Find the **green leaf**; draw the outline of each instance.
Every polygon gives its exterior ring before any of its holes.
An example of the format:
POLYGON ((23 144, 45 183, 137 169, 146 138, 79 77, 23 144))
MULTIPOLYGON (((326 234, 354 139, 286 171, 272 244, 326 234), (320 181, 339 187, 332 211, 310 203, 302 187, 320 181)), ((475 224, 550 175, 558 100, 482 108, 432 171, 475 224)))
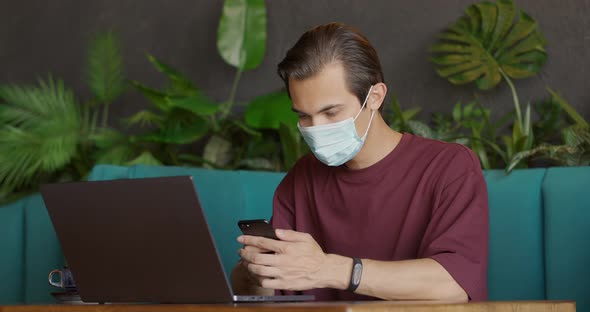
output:
POLYGON ((139 125, 141 127, 145 127, 159 125, 163 122, 163 118, 160 116, 150 111, 146 110, 142 110, 128 118, 123 121, 127 126, 139 125))
POLYGON ((177 122, 174 121, 170 122, 164 122, 164 126, 160 129, 152 133, 140 136, 138 139, 153 142, 175 144, 179 144, 179 145, 192 143, 199 140, 207 134, 209 130, 208 126, 205 120, 201 119, 198 119, 191 123, 177 122))
POLYGON ((553 100, 557 102, 560 106, 569 116, 576 124, 581 125, 581 126, 586 128, 590 127, 590 126, 586 120, 570 105, 567 101, 556 92, 548 87, 549 94, 550 93, 553 98, 553 100))
POLYGON ((133 158, 134 154, 134 150, 131 146, 123 144, 119 144, 121 145, 116 145, 109 148, 101 151, 97 153, 96 164, 124 165, 128 164, 129 161, 133 158))
POLYGON ((530 103, 528 103, 525 111, 524 126, 524 135, 528 136, 532 136, 532 129, 531 112, 531 108, 530 103))
POLYGON ((529 77, 538 73, 548 57, 543 49, 546 43, 539 31, 536 22, 524 12, 519 11, 519 19, 515 19, 516 10, 512 0, 499 0, 495 2, 481 2, 470 6, 466 9, 465 14, 438 36, 440 40, 431 47, 431 51, 434 55, 431 59, 436 66, 436 72, 454 84, 461 85, 474 82, 479 89, 486 90, 495 87, 502 79, 501 70, 510 78, 514 79, 529 77))
POLYGON ((249 103, 244 116, 246 125, 247 125, 255 129, 279 129, 281 123, 288 125, 295 129, 298 118, 296 114, 292 110, 291 101, 286 92, 278 92, 258 97, 249 103))
POLYGON ((290 127, 282 123, 281 122, 279 129, 279 133, 281 144, 282 149, 283 161, 284 170, 289 170, 294 165, 301 155, 299 154, 301 141, 298 133, 290 127))
POLYGON ((235 119, 230 119, 230 123, 246 133, 255 137, 261 137, 262 135, 262 133, 251 128, 239 120, 235 119))
POLYGON ((497 10, 498 8, 497 20, 494 27, 494 31, 492 35, 488 49, 495 49, 502 38, 504 38, 512 26, 514 20, 515 12, 515 8, 512 0, 500 0, 496 2, 497 10))
POLYGON ((491 168, 488 156, 484 146, 480 141, 475 141, 475 140, 471 142, 471 149, 477 154, 483 168, 487 170, 491 169, 491 168))
POLYGON ((404 120, 410 120, 414 118, 421 112, 422 108, 418 107, 409 109, 403 111, 402 115, 403 115, 404 120))
POLYGON ((584 139, 583 136, 579 135, 579 131, 576 131, 576 126, 571 126, 562 130, 562 134, 564 143, 569 146, 576 147, 584 143, 584 139))
POLYGON ((220 110, 220 106, 212 102, 202 94, 198 93, 199 94, 193 96, 187 97, 168 97, 167 100, 170 107, 175 107, 184 109, 193 113, 199 116, 210 116, 214 114, 220 110))
POLYGON ((261 63, 265 53, 266 39, 266 26, 267 22, 266 13, 266 8, 263 0, 225 0, 219 25, 218 31, 217 48, 224 61, 240 70, 248 70, 256 68, 261 63))
POLYGON ((93 94, 101 104, 107 105, 111 103, 122 94, 126 87, 125 79, 122 67, 123 62, 118 39, 114 33, 109 32, 99 34, 91 41, 88 52, 88 84, 93 94))
POLYGON ((97 164, 101 164, 124 165, 132 159, 136 153, 133 146, 129 141, 129 137, 122 133, 113 129, 104 129, 90 136, 90 140, 93 141, 97 148, 96 152, 94 156, 97 164))
POLYGON ((414 120, 410 120, 406 122, 412 133, 425 138, 436 139, 435 133, 433 131, 429 126, 422 122, 414 120))
POLYGON ((481 17, 481 30, 480 37, 484 39, 484 41, 488 42, 492 39, 492 35, 495 27, 498 13, 495 4, 490 2, 485 1, 473 5, 479 10, 481 17))
POLYGON ((50 77, 46 80, 39 80, 39 86, 0 86, 0 99, 4 102, 0 111, 0 184, 3 190, 10 192, 18 188, 31 184, 39 176, 45 174, 52 174, 68 165, 76 155, 81 129, 87 129, 88 125, 83 125, 74 98, 72 91, 66 88, 61 80, 56 81, 50 77))
POLYGON ((177 70, 166 64, 152 55, 146 54, 148 59, 154 66, 158 71, 166 75, 170 81, 172 85, 172 90, 169 91, 175 95, 184 95, 184 96, 192 94, 196 89, 191 81, 181 73, 177 70))
POLYGON ((521 163, 523 159, 527 158, 535 154, 535 152, 531 151, 522 151, 518 153, 513 157, 508 165, 505 170, 508 174, 509 173, 517 166, 521 163))
POLYGON ((463 114, 465 118, 471 118, 472 116, 473 111, 475 103, 474 102, 470 102, 465 106, 463 110, 463 114))
POLYGON ((134 159, 125 164, 128 166, 139 165, 146 165, 159 166, 163 164, 151 153, 147 151, 144 151, 144 152, 134 159))
POLYGON ((494 142, 490 141, 486 139, 483 139, 482 142, 492 148, 497 155, 499 155, 504 162, 507 162, 507 156, 505 152, 494 142))
POLYGON ((462 118, 462 110, 461 103, 459 102, 455 104, 452 115, 455 122, 460 122, 462 118))
POLYGON ((502 139, 506 148, 506 154, 505 154, 507 159, 511 159, 512 158, 514 154, 513 141, 512 137, 508 136, 502 136, 502 139))
POLYGON ((171 108, 170 103, 167 98, 167 94, 155 89, 148 87, 137 81, 131 81, 132 85, 139 91, 159 109, 165 112, 169 112, 171 108))

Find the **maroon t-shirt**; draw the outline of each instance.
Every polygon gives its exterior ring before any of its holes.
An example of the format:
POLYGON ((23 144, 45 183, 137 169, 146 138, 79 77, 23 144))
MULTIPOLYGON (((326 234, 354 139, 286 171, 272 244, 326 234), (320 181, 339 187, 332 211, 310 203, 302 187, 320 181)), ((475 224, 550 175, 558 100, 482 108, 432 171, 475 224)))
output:
MULTIPOLYGON (((404 134, 398 146, 384 158, 370 167, 358 170, 349 169, 345 166, 331 167, 323 164, 311 154, 300 159, 280 184, 275 193, 272 223, 275 228, 290 229, 311 234, 326 253, 383 261, 393 261, 426 258, 433 259, 442 265, 466 292, 472 300, 487 300, 488 220, 488 203, 486 186, 478 159, 472 151, 462 145, 442 142, 423 138, 409 134, 404 134)), ((373 298, 335 289, 313 289, 300 293, 316 295, 316 300, 360 300, 373 298)), ((282 294, 292 294, 283 290, 282 294)))

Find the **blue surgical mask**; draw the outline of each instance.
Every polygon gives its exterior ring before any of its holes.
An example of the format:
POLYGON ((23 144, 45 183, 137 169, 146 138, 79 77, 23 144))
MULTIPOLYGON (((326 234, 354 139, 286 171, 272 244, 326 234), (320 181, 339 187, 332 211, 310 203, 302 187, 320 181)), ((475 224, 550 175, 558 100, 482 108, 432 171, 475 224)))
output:
POLYGON ((304 139, 314 154, 320 161, 329 166, 339 166, 354 158, 361 149, 365 141, 375 113, 373 110, 371 116, 367 129, 362 137, 359 137, 354 123, 362 111, 366 104, 373 87, 372 85, 359 112, 354 118, 351 117, 339 122, 316 126, 302 127, 298 122, 298 127, 304 139))

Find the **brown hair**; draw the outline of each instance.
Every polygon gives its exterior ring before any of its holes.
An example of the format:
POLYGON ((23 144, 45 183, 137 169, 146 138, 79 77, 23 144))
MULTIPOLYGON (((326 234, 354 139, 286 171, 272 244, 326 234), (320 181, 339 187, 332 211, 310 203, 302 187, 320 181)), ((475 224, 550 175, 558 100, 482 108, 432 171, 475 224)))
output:
MULTIPOLYGON (((315 27, 305 32, 291 49, 289 49, 285 57, 278 65, 278 74, 284 82, 289 93, 289 79, 302 80, 313 76, 318 73, 327 65, 334 62, 339 62, 343 65, 346 77, 345 78, 348 90, 356 95, 362 105, 367 96, 370 86, 384 81, 381 65, 376 51, 365 36, 356 29, 341 23, 332 23, 315 27)), ((383 108, 382 104, 379 111, 383 108)))

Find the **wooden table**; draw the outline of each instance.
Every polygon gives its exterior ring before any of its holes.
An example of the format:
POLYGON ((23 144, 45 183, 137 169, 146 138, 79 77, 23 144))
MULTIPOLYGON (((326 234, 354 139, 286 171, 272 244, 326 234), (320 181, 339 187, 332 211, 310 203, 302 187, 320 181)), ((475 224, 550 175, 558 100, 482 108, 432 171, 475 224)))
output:
POLYGON ((496 312, 507 311, 530 312, 559 311, 573 312, 577 310, 574 301, 527 301, 458 303, 393 301, 376 301, 374 302, 343 302, 325 303, 321 302, 307 303, 285 303, 281 304, 271 303, 267 304, 207 305, 104 305, 28 305, 0 306, 0 312, 175 312, 236 311, 246 312, 263 311, 299 312, 306 311, 352 312, 410 312, 420 311, 435 312, 448 312, 452 311, 465 312, 475 311, 480 312, 491 311, 496 312))

